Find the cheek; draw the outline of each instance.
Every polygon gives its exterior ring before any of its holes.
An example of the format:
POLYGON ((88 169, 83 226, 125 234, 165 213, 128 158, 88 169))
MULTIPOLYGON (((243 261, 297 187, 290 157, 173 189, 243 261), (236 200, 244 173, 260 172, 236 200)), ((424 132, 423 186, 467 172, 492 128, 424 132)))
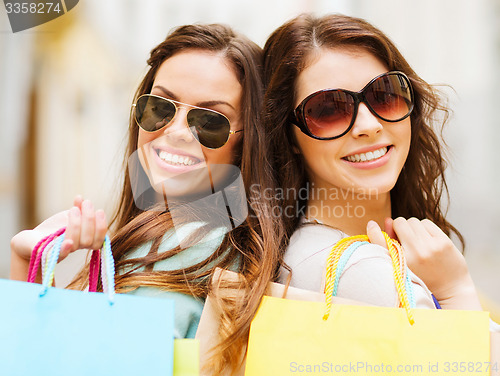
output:
POLYGON ((202 147, 207 163, 214 164, 233 164, 237 154, 241 151, 241 137, 237 137, 231 136, 227 143, 223 147, 216 149, 209 149, 202 147))
POLYGON ((147 144, 148 143, 154 140, 156 137, 155 133, 150 133, 146 132, 141 129, 140 128, 138 135, 138 148, 140 148, 147 144))
POLYGON ((293 147, 293 151, 298 154, 302 154, 305 159, 307 157, 310 147, 310 142, 312 139, 304 134, 296 127, 294 127, 293 134, 293 136, 294 140, 293 140, 291 145, 289 146, 293 147))
POLYGON ((297 146, 294 146, 294 152, 301 154, 304 160, 307 165, 314 165, 318 163, 317 161, 324 159, 324 158, 331 159, 335 158, 338 151, 335 140, 331 141, 316 140, 304 134, 299 130, 294 130, 295 137, 297 146))
POLYGON ((300 143, 300 141, 304 135, 298 128, 294 126, 293 129, 292 139, 289 146, 290 146, 295 154, 302 154, 302 147, 300 143))
POLYGON ((405 120, 403 124, 401 124, 399 135, 400 140, 401 144, 405 146, 407 155, 410 147, 412 137, 411 132, 411 122, 408 118, 407 121, 405 120))
POLYGON ((302 159, 306 166, 306 169, 314 169, 316 159, 314 157, 320 151, 315 147, 314 142, 315 140, 309 137, 304 134, 299 130, 295 129, 294 131, 295 141, 293 148, 294 152, 301 155, 302 159))
POLYGON ((138 159, 141 166, 144 171, 148 171, 150 169, 149 168, 144 158, 144 153, 145 149, 141 151, 141 147, 142 148, 149 143, 155 139, 155 135, 153 133, 149 133, 141 130, 139 130, 137 144, 137 150, 131 155, 138 159))

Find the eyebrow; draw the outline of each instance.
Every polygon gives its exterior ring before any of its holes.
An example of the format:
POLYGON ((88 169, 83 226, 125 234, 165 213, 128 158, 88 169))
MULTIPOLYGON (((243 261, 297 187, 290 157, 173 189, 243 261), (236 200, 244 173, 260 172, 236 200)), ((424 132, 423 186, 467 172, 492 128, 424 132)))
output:
MULTIPOLYGON (((225 101, 219 100, 212 100, 210 101, 206 101, 200 102, 195 105, 197 107, 209 107, 217 105, 226 105, 235 110, 235 108, 229 103, 225 101)), ((173 100, 178 101, 179 101, 177 96, 173 93, 164 87, 160 85, 156 85, 151 89, 157 89, 161 90, 164 94, 173 100)))

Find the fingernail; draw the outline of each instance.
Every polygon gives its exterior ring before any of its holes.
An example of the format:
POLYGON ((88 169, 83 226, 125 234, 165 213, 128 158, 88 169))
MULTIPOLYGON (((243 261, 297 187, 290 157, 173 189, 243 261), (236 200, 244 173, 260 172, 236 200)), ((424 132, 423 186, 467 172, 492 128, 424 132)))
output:
POLYGON ((370 229, 374 229, 379 227, 377 223, 375 221, 371 220, 367 223, 367 228, 370 229))

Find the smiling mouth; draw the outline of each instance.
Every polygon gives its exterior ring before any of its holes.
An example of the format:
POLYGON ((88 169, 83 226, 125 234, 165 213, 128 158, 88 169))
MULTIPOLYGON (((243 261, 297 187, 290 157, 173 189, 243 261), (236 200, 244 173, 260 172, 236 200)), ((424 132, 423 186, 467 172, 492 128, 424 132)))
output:
POLYGON ((190 166, 195 165, 201 163, 201 160, 195 157, 170 153, 162 150, 156 149, 155 151, 160 159, 166 163, 175 166, 190 166))
POLYGON ((389 150, 389 149, 393 147, 391 144, 390 146, 381 148, 376 150, 365 153, 356 154, 347 156, 342 158, 343 159, 350 162, 355 163, 360 163, 373 161, 380 158, 386 154, 389 150))

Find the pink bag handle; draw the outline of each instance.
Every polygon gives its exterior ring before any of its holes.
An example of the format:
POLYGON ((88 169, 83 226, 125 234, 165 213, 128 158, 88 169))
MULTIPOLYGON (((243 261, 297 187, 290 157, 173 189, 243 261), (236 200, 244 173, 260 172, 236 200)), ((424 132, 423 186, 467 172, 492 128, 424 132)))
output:
MULTIPOLYGON (((54 233, 45 237, 38 242, 33 249, 30 260, 27 282, 34 283, 36 278, 37 273, 41 263, 42 254, 49 244, 56 238, 64 233, 66 229, 65 226, 54 233)), ((96 292, 100 268, 100 250, 93 250, 91 255, 89 275, 89 292, 96 292)))
POLYGON ((41 239, 34 247, 31 255, 29 268, 27 282, 34 283, 36 278, 37 273, 40 266, 42 256, 43 252, 47 246, 49 244, 57 237, 61 235, 65 232, 65 226, 54 233, 47 236, 41 239))
POLYGON ((100 263, 100 250, 93 250, 92 253, 90 262, 89 279, 89 292, 96 292, 97 290, 97 285, 99 277, 100 263))

